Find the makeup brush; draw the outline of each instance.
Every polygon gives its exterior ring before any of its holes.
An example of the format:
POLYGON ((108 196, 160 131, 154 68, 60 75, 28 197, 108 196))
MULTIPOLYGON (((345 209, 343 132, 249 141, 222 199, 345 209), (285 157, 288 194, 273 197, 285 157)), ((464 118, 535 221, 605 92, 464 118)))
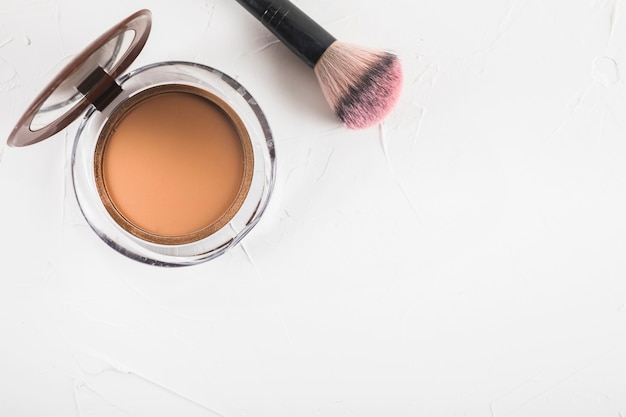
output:
POLYGON ((362 47, 339 41, 288 0, 236 0, 276 36, 293 52, 314 70, 324 95, 338 119, 348 128, 357 129, 367 128, 378 123, 387 116, 398 99, 402 83, 402 71, 400 61, 397 56, 389 52, 362 47))

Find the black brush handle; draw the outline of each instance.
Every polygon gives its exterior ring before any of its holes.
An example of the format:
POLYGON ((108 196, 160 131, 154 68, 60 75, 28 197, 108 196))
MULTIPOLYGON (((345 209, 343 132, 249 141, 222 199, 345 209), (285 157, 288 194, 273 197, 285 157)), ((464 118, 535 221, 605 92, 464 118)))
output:
POLYGON ((287 0, 235 0, 246 9, 308 65, 313 68, 319 59, 326 50, 336 39, 323 28, 292 3, 287 0))

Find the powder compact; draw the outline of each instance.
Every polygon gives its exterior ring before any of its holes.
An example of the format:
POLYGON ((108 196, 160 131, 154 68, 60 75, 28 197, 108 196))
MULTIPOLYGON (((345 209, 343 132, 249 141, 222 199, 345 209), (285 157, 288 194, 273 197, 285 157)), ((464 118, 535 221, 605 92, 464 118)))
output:
POLYGON ((272 135, 265 116, 252 96, 233 79, 213 68, 191 62, 165 62, 148 65, 121 76, 145 46, 151 26, 150 10, 139 10, 101 36, 68 64, 34 101, 13 130, 8 140, 9 146, 28 146, 56 134, 85 113, 77 132, 72 152, 71 171, 75 195, 86 221, 102 240, 122 254, 144 263, 163 266, 191 265, 214 258, 236 245, 259 220, 269 200, 275 177, 275 155, 272 135))

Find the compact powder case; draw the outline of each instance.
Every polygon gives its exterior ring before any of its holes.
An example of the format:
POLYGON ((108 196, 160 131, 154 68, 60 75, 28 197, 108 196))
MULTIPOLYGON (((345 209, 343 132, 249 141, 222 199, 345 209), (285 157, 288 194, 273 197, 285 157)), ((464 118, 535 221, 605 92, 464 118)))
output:
POLYGON ((72 152, 71 170, 75 194, 82 213, 90 226, 107 244, 126 256, 144 263, 163 266, 191 265, 219 256, 238 243, 259 220, 268 203, 275 179, 275 153, 271 131, 263 113, 253 97, 233 79, 213 68, 191 62, 166 62, 148 65, 121 76, 145 46, 151 26, 150 10, 140 10, 118 24, 100 37, 69 63, 34 101, 16 125, 7 142, 11 146, 28 146, 56 134, 85 113, 77 132, 72 152))

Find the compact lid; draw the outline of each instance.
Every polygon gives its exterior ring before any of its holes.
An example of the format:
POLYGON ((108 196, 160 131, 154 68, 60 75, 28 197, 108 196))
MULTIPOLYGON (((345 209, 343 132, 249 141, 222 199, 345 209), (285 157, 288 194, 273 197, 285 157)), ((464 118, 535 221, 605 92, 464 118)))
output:
POLYGON ((48 138, 68 126, 92 103, 103 93, 107 93, 113 80, 126 70, 138 55, 147 41, 151 26, 151 11, 144 9, 133 14, 106 32, 93 42, 70 62, 63 69, 46 87, 16 124, 7 141, 8 146, 27 146, 48 138))

